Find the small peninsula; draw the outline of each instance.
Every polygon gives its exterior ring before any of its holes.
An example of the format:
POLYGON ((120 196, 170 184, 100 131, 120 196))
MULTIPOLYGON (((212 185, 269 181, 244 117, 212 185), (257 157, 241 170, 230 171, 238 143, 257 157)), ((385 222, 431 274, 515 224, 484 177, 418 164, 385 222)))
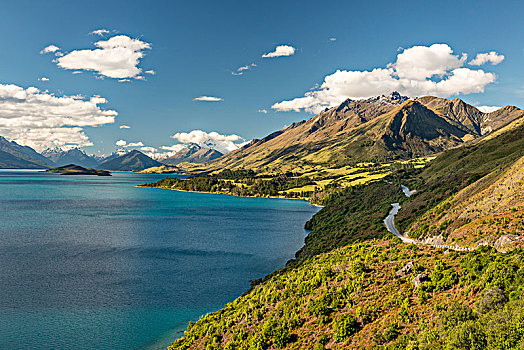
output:
POLYGON ((43 171, 49 173, 59 173, 62 175, 88 175, 107 176, 111 176, 110 172, 105 170, 101 170, 90 168, 86 168, 73 164, 63 166, 54 168, 43 171))

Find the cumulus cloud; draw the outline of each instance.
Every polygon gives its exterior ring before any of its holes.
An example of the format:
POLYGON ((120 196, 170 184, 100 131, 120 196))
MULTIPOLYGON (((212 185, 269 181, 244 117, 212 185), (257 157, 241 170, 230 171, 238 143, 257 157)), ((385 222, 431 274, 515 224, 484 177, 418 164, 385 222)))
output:
POLYGON ((244 144, 245 140, 241 137, 235 134, 227 135, 223 135, 216 132, 212 132, 208 133, 201 130, 194 130, 188 133, 184 132, 175 134, 171 137, 184 144, 195 143, 204 147, 212 148, 222 153, 227 153, 238 148, 244 144))
POLYGON ((328 39, 330 40, 328 41, 334 41, 338 40, 334 37, 332 37, 328 39))
POLYGON ((122 125, 118 128, 123 129, 130 129, 130 126, 126 125, 122 125))
POLYGON ((102 35, 106 34, 110 33, 110 31, 106 29, 97 29, 99 30, 95 30, 89 33, 91 35, 95 35, 104 36, 102 35))
POLYGON ((101 77, 106 77, 118 79, 125 79, 130 78, 141 79, 142 69, 138 67, 141 58, 145 57, 145 50, 151 49, 151 44, 125 35, 118 35, 106 40, 102 40, 95 43, 96 49, 92 49, 74 50, 56 59, 57 65, 63 69, 79 71, 91 71, 95 72, 101 77))
POLYGON ((478 93, 483 92, 485 87, 496 80, 496 75, 479 69, 475 70, 463 67, 467 58, 467 54, 455 55, 450 47, 445 44, 434 44, 430 46, 416 46, 403 50, 397 56, 396 61, 383 68, 377 68, 367 71, 338 70, 334 73, 325 77, 323 83, 317 88, 307 92, 301 97, 276 103, 271 108, 281 111, 296 111, 305 110, 312 113, 317 113, 326 108, 334 106, 348 98, 359 99, 398 91, 402 94, 411 96, 428 95, 435 95, 445 97, 460 94, 478 93))
POLYGON ((212 102, 216 102, 223 101, 223 98, 211 96, 201 96, 193 99, 193 101, 197 101, 212 102))
POLYGON ((477 106, 476 108, 482 112, 486 113, 490 113, 495 111, 503 107, 495 106, 477 106))
POLYGON ((262 55, 262 58, 272 58, 286 56, 290 56, 295 54, 296 48, 292 46, 288 45, 280 45, 275 48, 275 50, 262 55))
POLYGON ((46 77, 42 77, 37 80, 41 81, 45 81, 43 82, 48 81, 50 80, 50 79, 46 77))
POLYGON ((126 141, 121 139, 122 140, 118 140, 115 144, 120 147, 123 147, 127 145, 127 142, 126 141))
POLYGON ((106 99, 96 95, 88 98, 79 95, 73 96, 60 96, 32 87, 25 89, 19 86, 11 84, 0 84, 0 135, 10 138, 21 144, 30 146, 38 150, 42 150, 46 148, 55 146, 62 147, 74 146, 81 147, 92 145, 84 131, 83 127, 95 127, 113 123, 117 114, 116 110, 103 110, 99 105, 107 103, 106 99))
POLYGON ((146 70, 144 73, 152 75, 155 75, 156 73, 156 71, 154 70, 146 70))
POLYGON ((265 109, 259 109, 258 112, 261 113, 266 114, 269 112, 265 109))
POLYGON ((494 51, 492 51, 488 53, 479 53, 474 59, 469 62, 470 65, 478 66, 483 65, 489 62, 493 65, 496 65, 500 63, 504 60, 505 56, 497 53, 494 51))
POLYGON ((43 54, 52 53, 60 50, 60 48, 54 45, 49 45, 40 51, 40 54, 43 54))

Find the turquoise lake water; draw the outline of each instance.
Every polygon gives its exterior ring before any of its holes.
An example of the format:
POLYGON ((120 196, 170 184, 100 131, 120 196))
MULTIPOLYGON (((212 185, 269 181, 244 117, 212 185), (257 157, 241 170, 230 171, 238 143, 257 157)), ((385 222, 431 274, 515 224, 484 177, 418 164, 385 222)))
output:
POLYGON ((112 177, 68 176, 19 170, 1 170, 0 176, 0 349, 162 349, 183 332, 189 320, 197 320, 200 315, 217 310, 244 292, 249 286, 249 280, 259 278, 284 265, 303 244, 306 234, 303 225, 319 209, 299 200, 244 198, 143 188, 134 185, 159 180, 166 175, 121 173, 114 173, 112 177))

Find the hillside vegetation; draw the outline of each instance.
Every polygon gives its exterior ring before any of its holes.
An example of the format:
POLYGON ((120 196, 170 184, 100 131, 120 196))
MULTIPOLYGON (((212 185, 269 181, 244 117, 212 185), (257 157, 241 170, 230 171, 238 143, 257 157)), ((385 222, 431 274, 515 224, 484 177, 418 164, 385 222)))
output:
POLYGON ((443 252, 411 245, 401 245, 395 240, 375 240, 344 247, 306 260, 298 267, 282 270, 217 312, 206 315, 195 324, 190 324, 184 337, 174 342, 170 349, 354 349, 360 348, 377 349, 520 349, 524 344, 523 310, 524 302, 521 298, 524 274, 522 250, 516 250, 508 254, 498 253, 488 248, 465 254, 443 252), (406 276, 400 276, 396 273, 410 262, 414 262, 414 266, 406 276), (422 274, 426 275, 425 281, 416 287, 411 279, 422 274))

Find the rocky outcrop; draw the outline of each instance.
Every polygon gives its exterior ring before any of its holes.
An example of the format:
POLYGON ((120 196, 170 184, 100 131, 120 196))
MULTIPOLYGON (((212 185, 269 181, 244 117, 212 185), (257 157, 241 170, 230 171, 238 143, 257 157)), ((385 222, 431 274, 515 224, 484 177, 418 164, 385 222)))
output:
POLYGON ((417 288, 422 284, 430 280, 427 274, 423 273, 420 273, 422 274, 418 274, 414 279, 413 277, 412 282, 415 288, 417 288))
POLYGON ((410 261, 403 267, 394 274, 398 277, 404 277, 411 273, 411 272, 414 267, 414 265, 412 261, 410 261))

